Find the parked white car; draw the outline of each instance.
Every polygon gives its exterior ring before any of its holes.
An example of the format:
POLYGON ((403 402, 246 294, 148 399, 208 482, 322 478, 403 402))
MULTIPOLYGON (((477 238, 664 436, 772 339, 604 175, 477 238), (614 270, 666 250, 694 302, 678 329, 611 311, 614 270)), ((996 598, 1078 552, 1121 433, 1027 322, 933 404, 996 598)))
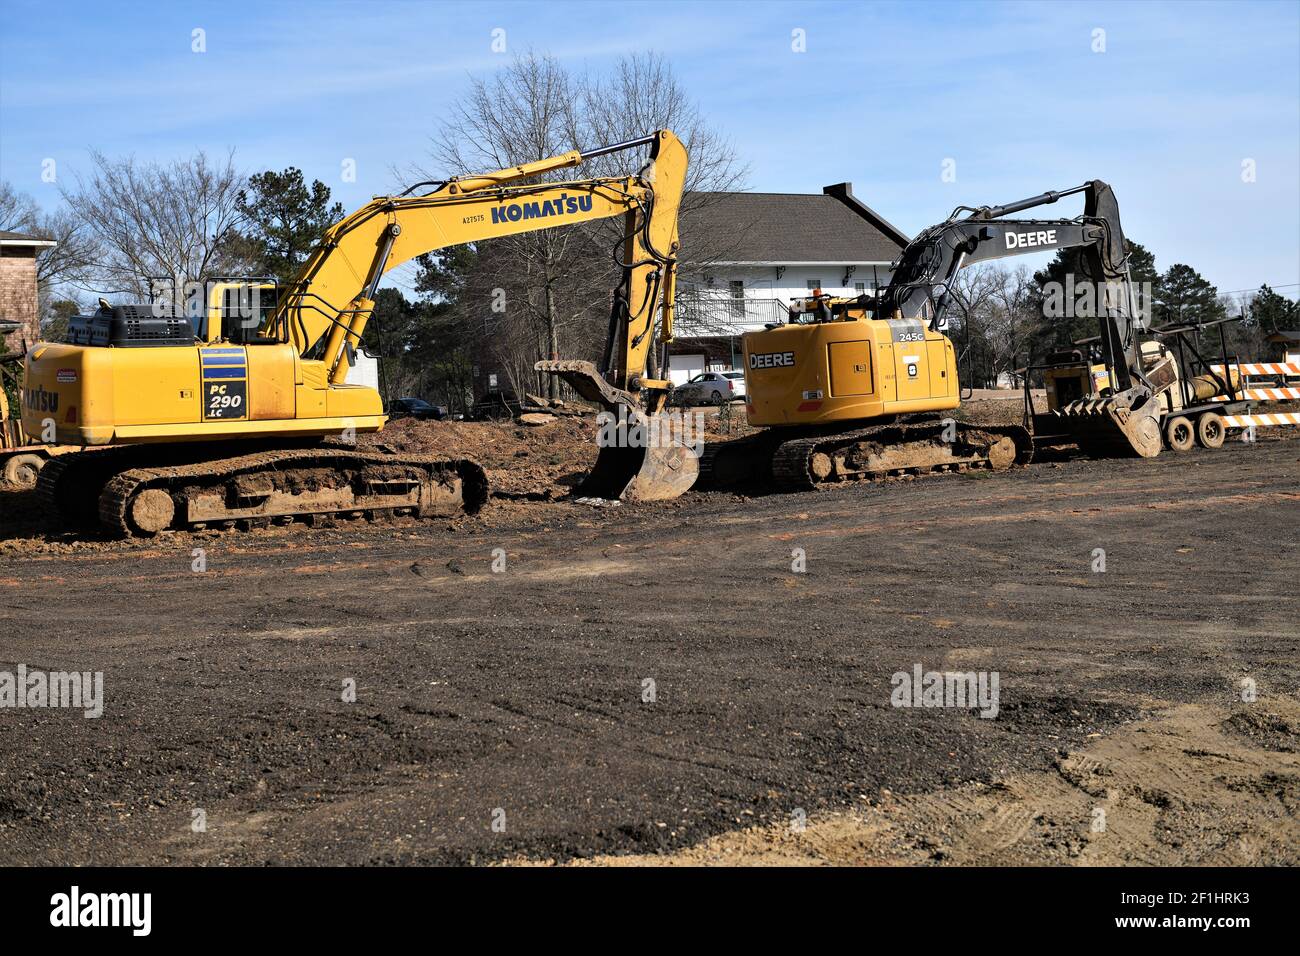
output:
POLYGON ((673 390, 672 396, 673 402, 680 405, 722 404, 745 398, 745 386, 744 373, 740 371, 702 372, 673 390))

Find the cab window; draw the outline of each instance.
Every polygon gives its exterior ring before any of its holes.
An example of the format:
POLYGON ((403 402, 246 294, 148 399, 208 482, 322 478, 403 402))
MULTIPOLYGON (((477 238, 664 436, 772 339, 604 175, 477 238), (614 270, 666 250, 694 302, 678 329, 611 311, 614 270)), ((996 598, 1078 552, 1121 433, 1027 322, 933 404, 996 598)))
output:
POLYGON ((250 345, 279 343, 284 340, 273 326, 277 294, 277 289, 257 286, 245 286, 225 289, 222 294, 222 329, 226 339, 234 343, 250 345))

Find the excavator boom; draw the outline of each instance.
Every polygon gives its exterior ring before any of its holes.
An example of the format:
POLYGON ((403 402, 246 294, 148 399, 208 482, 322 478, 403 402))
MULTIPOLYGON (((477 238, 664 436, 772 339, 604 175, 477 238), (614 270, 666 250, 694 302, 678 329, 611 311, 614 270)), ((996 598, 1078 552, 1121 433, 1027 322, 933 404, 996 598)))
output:
MULTIPOLYGON (((511 236, 547 228, 575 225, 622 215, 628 217, 628 248, 633 256, 632 287, 658 285, 667 303, 661 335, 671 338, 671 279, 677 247, 677 218, 687 161, 685 148, 672 132, 664 130, 643 138, 587 151, 576 151, 487 174, 449 180, 427 195, 377 198, 331 227, 283 296, 275 321, 285 321, 299 354, 306 354, 324 338, 323 360, 335 384, 346 376, 344 342, 356 346, 369 318, 377 285, 385 273, 420 255, 451 246, 511 236), (577 165, 588 158, 646 145, 652 147, 648 164, 635 176, 527 184, 519 181, 547 172, 577 165)), ((618 388, 627 388, 644 363, 653 338, 635 334, 611 340, 618 388)))
POLYGON ((968 265, 1023 254, 1072 248, 1081 249, 1085 281, 1094 284, 1103 355, 1113 392, 1103 400, 1063 411, 1067 422, 1087 442, 1151 458, 1160 451, 1159 392, 1173 381, 1173 371, 1166 366, 1145 370, 1140 350, 1138 315, 1129 272, 1118 206, 1111 186, 1095 179, 1072 189, 1048 192, 999 207, 959 208, 949 219, 924 231, 908 245, 881 300, 879 314, 927 320, 938 330, 946 327, 945 314, 954 297, 951 284, 957 272, 968 265), (1007 215, 1050 203, 1082 191, 1085 195, 1084 215, 1072 220, 1006 219, 1007 215))
POLYGON ((587 361, 551 359, 537 363, 536 369, 559 377, 583 396, 619 418, 619 435, 652 433, 668 440, 655 446, 603 446, 596 465, 579 493, 599 497, 674 498, 689 488, 696 476, 695 458, 669 428, 644 428, 661 410, 671 384, 645 374, 655 344, 672 340, 679 209, 687 164, 686 149, 671 131, 662 130, 642 138, 586 151, 576 151, 491 173, 451 180, 425 196, 384 197, 373 201, 331 228, 284 298, 275 321, 287 324, 297 349, 305 354, 323 340, 323 359, 332 383, 341 383, 348 372, 347 352, 358 344, 374 305, 375 288, 384 273, 421 254, 449 246, 515 235, 540 229, 624 216, 623 275, 614 296, 602 369, 587 361), (610 153, 649 145, 649 162, 636 176, 521 185, 519 181, 610 153))

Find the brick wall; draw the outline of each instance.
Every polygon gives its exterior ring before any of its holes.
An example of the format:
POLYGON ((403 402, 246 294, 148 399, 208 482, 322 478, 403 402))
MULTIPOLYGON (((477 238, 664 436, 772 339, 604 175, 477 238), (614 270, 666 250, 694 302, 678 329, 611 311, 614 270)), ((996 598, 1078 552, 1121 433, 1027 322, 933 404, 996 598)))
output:
POLYGON ((29 344, 36 342, 40 337, 35 249, 31 248, 6 246, 0 248, 0 319, 22 323, 23 329, 4 337, 10 352, 21 351, 24 340, 29 344))

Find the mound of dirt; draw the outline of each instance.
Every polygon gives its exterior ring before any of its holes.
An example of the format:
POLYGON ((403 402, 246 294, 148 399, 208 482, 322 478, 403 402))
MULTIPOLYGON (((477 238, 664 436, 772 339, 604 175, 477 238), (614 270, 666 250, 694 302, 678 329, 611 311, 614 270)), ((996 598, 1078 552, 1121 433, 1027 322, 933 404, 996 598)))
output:
MULTIPOLYGON (((1024 402, 1017 399, 1000 398, 996 399, 974 399, 963 402, 960 408, 951 413, 958 420, 974 424, 1003 426, 1008 425, 1019 425, 1023 424, 1024 402)), ((1036 401, 1036 410, 1041 412, 1046 409, 1036 401)))
MULTIPOLYGON (((1295 741, 1296 704, 1280 698, 1275 712, 1260 715, 1244 710, 1225 718, 1215 708, 1193 704, 1173 705, 1107 733, 1090 733, 1090 746, 1059 752, 1052 770, 1016 772, 990 784, 980 782, 918 794, 894 794, 886 788, 857 808, 814 816, 798 827, 789 820, 736 830, 672 853, 602 856, 570 862, 579 866, 826 865, 1097 865, 1226 866, 1295 865, 1295 812, 1300 766, 1292 747, 1280 747, 1244 729, 1266 725, 1269 736, 1295 741)), ((555 860, 515 858, 513 864, 552 865, 555 860)))
MULTIPOLYGON (((597 441, 599 426, 594 415, 556 417, 554 421, 537 426, 514 422, 460 422, 401 419, 387 424, 382 432, 359 437, 362 444, 391 448, 395 451, 451 457, 469 457, 481 463, 487 472, 493 495, 547 499, 565 496, 593 467, 599 451, 597 441)), ((702 415, 705 441, 718 441, 754 432, 745 422, 744 406, 736 405, 721 417, 717 408, 686 410, 702 415)))
POLYGON ((484 465, 493 494, 550 497, 562 496, 585 475, 595 461, 597 424, 594 416, 557 418, 553 423, 538 427, 514 423, 429 421, 403 419, 389 423, 381 433, 359 437, 363 444, 387 447, 396 451, 459 458, 471 458, 484 465))

